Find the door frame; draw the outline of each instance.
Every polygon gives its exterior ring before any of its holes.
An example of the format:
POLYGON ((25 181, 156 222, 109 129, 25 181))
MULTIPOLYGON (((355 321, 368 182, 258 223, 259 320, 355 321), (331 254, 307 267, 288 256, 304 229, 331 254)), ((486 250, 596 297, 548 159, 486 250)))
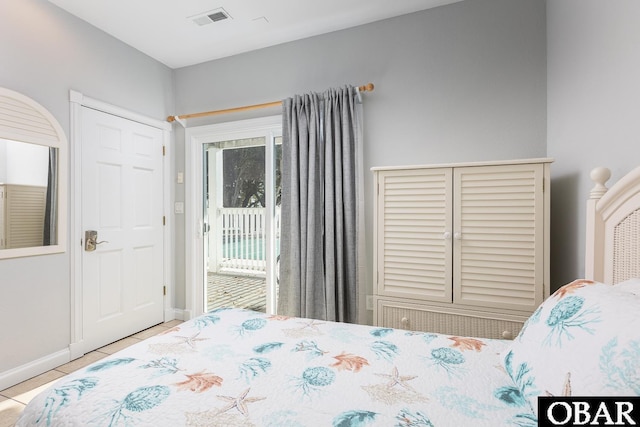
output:
MULTIPOLYGON (((166 221, 164 229, 163 244, 163 256, 165 261, 173 259, 173 249, 171 245, 171 237, 173 233, 173 228, 171 212, 170 169, 171 164, 170 135, 172 128, 170 123, 152 118, 88 97, 77 91, 69 90, 70 104, 70 198, 70 242, 69 246, 70 254, 70 343, 69 347, 71 360, 81 357, 85 352, 83 340, 83 288, 82 269, 83 233, 82 226, 81 165, 82 153, 81 149, 82 131, 82 108, 86 107, 163 130, 163 144, 165 152, 163 159, 163 209, 166 221)), ((172 297, 173 293, 173 267, 171 263, 163 262, 164 268, 164 283, 166 287, 166 294, 164 300, 164 322, 175 319, 172 297)))
MULTIPOLYGON (((186 275, 185 292, 185 304, 184 321, 193 318, 204 312, 204 284, 205 276, 204 251, 203 188, 203 159, 202 148, 204 144, 234 139, 248 138, 254 136, 262 136, 277 126, 281 131, 282 125, 282 115, 254 119, 240 120, 231 122, 187 128, 185 132, 185 251, 185 270, 186 275)), ((270 295, 267 290, 267 312, 275 310, 275 295, 270 295)), ((273 223, 271 212, 267 217, 266 223, 269 235, 273 235, 273 223)), ((275 181, 272 170, 265 170, 265 181, 275 181)), ((267 283, 271 283, 274 273, 267 262, 267 283)), ((276 251, 273 244, 268 244, 266 250, 268 256, 276 251)), ((268 144, 265 153, 267 158, 273 158, 273 152, 268 144)), ((281 132, 277 134, 272 134, 273 137, 282 136, 281 132)))

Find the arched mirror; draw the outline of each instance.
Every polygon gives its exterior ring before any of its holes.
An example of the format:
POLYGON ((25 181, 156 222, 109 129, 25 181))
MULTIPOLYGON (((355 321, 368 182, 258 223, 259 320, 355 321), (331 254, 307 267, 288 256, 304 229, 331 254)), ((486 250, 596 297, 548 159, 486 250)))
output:
POLYGON ((67 140, 61 127, 54 117, 43 107, 33 100, 21 94, 5 88, 0 88, 0 259, 57 253, 66 251, 67 167, 67 140))

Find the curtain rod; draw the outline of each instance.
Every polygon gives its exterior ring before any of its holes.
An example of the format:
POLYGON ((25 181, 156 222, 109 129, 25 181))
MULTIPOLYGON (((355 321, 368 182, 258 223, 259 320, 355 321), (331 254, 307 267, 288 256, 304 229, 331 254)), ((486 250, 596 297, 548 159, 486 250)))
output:
MULTIPOLYGON (((278 106, 282 104, 282 101, 276 101, 272 102, 226 109, 204 112, 180 115, 181 116, 169 116, 167 119, 168 122, 178 121, 179 123, 184 124, 181 120, 192 118, 198 118, 207 116, 231 113, 239 112, 278 106)), ((358 87, 358 90, 362 92, 367 91, 373 91, 375 86, 371 83, 369 83, 358 87)))

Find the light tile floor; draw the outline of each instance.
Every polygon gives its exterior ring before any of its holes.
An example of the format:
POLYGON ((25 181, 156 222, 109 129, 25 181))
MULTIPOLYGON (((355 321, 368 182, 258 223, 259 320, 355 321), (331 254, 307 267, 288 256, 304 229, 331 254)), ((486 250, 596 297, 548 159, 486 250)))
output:
POLYGON ((54 381, 105 357, 129 346, 180 324, 182 320, 175 320, 157 325, 98 349, 70 362, 4 390, 0 391, 0 427, 12 427, 28 402, 36 395, 47 387, 54 381))

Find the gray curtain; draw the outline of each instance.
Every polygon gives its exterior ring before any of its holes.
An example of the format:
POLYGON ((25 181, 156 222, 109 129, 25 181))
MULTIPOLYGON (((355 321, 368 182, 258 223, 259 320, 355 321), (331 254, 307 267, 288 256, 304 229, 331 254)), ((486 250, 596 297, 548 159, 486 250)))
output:
POLYGON ((278 297, 278 314, 347 322, 357 322, 358 310, 359 264, 358 243, 361 213, 358 151, 361 147, 361 106, 356 87, 346 87, 319 94, 314 93, 296 96, 283 101, 283 144, 280 263, 280 279, 278 297))
POLYGON ((48 182, 46 194, 46 199, 44 223, 43 244, 45 246, 57 244, 57 196, 58 190, 57 169, 57 148, 49 147, 49 153, 48 176, 48 182))

